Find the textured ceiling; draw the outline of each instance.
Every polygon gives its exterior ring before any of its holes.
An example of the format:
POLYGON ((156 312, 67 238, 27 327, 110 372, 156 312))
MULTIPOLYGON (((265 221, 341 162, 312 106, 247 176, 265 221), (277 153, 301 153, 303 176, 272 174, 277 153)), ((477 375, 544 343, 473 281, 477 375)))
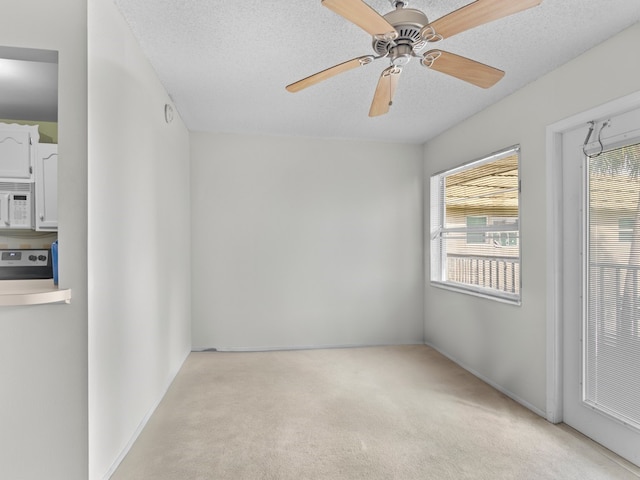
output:
MULTIPOLYGON (((358 56, 372 54, 371 37, 364 31, 321 5, 320 0, 273 1, 255 0, 115 0, 190 130, 201 131, 366 139, 422 143, 640 20, 640 0, 543 0, 540 6, 473 29, 438 43, 434 47, 471 58, 506 71, 506 75, 495 87, 485 90, 424 67, 415 59, 404 69, 390 113, 370 119, 368 112, 380 73, 389 63, 383 59, 339 75, 295 94, 284 91, 286 85, 316 72, 358 56)), ((467 4, 470 0, 410 0, 409 7, 424 11, 431 21, 467 4)), ((368 4, 383 15, 393 9, 388 0, 369 0, 368 4)))

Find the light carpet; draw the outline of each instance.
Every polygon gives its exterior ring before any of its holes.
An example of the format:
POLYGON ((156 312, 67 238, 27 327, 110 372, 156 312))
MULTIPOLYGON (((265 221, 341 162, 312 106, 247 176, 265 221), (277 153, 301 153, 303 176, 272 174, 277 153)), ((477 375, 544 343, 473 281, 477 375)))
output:
POLYGON ((640 470, 568 427, 552 425, 477 378, 425 345, 340 349, 238 353, 204 352, 190 354, 167 394, 126 457, 113 475, 111 480, 312 479, 453 479, 638 480, 640 470))

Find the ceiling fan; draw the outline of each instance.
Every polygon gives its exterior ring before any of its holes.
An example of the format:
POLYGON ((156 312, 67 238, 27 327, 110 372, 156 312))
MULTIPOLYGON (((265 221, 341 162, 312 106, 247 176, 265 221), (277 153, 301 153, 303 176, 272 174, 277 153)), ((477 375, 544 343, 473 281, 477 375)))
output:
POLYGON ((372 35, 374 55, 364 55, 336 65, 288 85, 286 91, 296 92, 354 68, 367 65, 380 58, 388 58, 391 64, 381 73, 368 116, 373 117, 387 113, 391 105, 403 67, 414 57, 420 58, 420 63, 426 67, 452 76, 483 88, 490 88, 504 76, 504 71, 458 55, 437 49, 420 53, 427 43, 436 42, 481 25, 539 5, 542 0, 477 0, 432 22, 419 10, 407 8, 408 0, 389 0, 394 10, 382 16, 362 0, 321 0, 322 4, 372 35))

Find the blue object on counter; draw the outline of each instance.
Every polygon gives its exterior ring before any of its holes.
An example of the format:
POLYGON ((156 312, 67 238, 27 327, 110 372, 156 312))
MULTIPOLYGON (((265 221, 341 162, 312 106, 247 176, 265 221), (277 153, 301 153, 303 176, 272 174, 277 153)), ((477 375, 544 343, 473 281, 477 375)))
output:
POLYGON ((54 285, 58 285, 58 239, 51 243, 51 255, 53 275, 53 279, 54 285))

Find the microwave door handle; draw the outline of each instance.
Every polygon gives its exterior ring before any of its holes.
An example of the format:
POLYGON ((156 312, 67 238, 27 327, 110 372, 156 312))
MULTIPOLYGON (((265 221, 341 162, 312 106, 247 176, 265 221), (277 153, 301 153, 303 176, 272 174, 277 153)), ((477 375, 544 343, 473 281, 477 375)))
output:
POLYGON ((9 207, 9 194, 4 193, 0 195, 0 222, 4 223, 5 226, 10 226, 9 207))

